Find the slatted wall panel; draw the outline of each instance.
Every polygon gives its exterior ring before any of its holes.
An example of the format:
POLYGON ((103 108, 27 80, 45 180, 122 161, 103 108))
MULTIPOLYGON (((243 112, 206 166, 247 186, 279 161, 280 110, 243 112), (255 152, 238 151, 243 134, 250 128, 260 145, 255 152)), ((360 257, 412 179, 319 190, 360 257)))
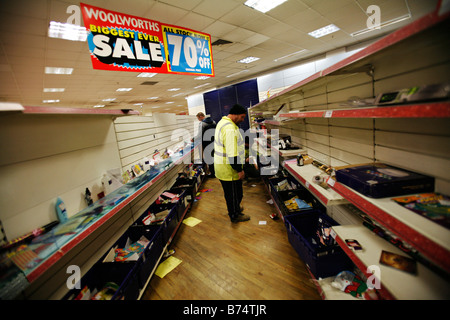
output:
POLYGON ((114 121, 115 130, 122 167, 122 170, 129 170, 131 166, 138 162, 142 162, 142 158, 151 156, 154 152, 158 145, 158 142, 156 136, 156 130, 153 118, 154 117, 137 116, 118 118, 114 121))
MULTIPOLYGON (((293 141, 305 148, 311 156, 327 164, 337 166, 378 161, 436 177, 436 191, 450 195, 450 123, 448 119, 418 119, 412 118, 394 119, 385 118, 381 119, 351 118, 346 119, 326 118, 306 118, 293 124, 283 124, 279 126, 269 125, 269 127, 291 135, 293 141)), ((442 39, 416 42, 409 48, 395 46, 372 58, 370 64, 373 69, 373 75, 365 71, 362 63, 353 67, 353 73, 349 70, 311 82, 268 102, 264 109, 275 110, 284 103, 293 111, 309 111, 342 109, 354 107, 348 102, 360 99, 374 98, 377 94, 418 85, 441 83, 450 81, 450 45, 446 33, 435 36, 442 39)))
POLYGON ((142 163, 142 159, 145 157, 151 158, 156 150, 163 152, 167 149, 172 149, 183 141, 180 137, 190 140, 189 137, 193 137, 194 125, 197 120, 195 116, 167 114, 154 114, 151 116, 137 116, 118 118, 114 122, 120 157, 121 158, 122 170, 129 170, 131 166, 137 163, 142 163))
MULTIPOLYGON (((194 126, 199 123, 195 116, 167 114, 155 114, 151 116, 137 116, 118 118, 114 121, 114 124, 122 168, 122 170, 130 170, 131 166, 142 162, 144 157, 151 159, 156 150, 163 152, 167 149, 172 149, 179 145, 184 141, 189 141, 194 132, 194 126)), ((134 219, 138 218, 145 210, 156 198, 160 194, 165 190, 171 187, 177 176, 177 174, 185 164, 180 164, 164 175, 162 179, 157 181, 133 203, 132 214, 134 219)))

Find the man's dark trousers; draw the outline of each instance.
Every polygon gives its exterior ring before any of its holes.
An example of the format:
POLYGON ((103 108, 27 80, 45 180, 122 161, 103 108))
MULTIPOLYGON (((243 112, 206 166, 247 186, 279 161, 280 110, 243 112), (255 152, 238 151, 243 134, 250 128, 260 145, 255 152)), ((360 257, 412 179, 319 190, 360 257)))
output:
POLYGON ((221 180, 220 181, 222 185, 227 206, 228 212, 230 219, 236 219, 239 214, 241 213, 240 206, 243 197, 243 193, 242 180, 227 181, 221 180))

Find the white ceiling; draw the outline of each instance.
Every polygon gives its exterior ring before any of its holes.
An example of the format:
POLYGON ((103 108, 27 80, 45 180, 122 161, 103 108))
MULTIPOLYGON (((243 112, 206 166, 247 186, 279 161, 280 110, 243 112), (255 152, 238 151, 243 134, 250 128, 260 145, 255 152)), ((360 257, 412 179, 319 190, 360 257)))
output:
POLYGON ((89 0, 83 2, 98 7, 192 29, 210 34, 212 43, 221 38, 233 43, 213 47, 215 76, 204 80, 194 80, 195 76, 188 75, 158 74, 151 78, 139 78, 136 72, 127 72, 96 70, 92 68, 87 42, 81 42, 50 38, 46 35, 50 21, 66 22, 70 15, 66 11, 68 6, 79 2, 68 0, 0 0, 0 101, 17 102, 25 106, 48 106, 88 108, 105 103, 109 109, 135 109, 144 112, 158 112, 179 113, 188 111, 186 97, 235 83, 294 65, 301 61, 326 52, 372 39, 392 31, 413 21, 434 10, 438 0, 289 0, 278 7, 264 14, 244 5, 245 0, 89 0), (365 11, 369 5, 378 5, 381 10, 381 23, 411 13, 411 18, 399 23, 355 37, 351 33, 365 29, 368 16, 365 11), (313 38, 307 33, 332 23, 342 30, 318 39, 313 38), (44 74, 45 66, 74 68, 72 75, 54 75, 44 74), (253 56, 261 58, 249 65, 235 62, 248 56, 253 56), (275 62, 274 59, 288 55, 306 48, 307 52, 275 62), (43 88, 65 88, 65 92, 55 93, 43 92, 43 88), (115 92, 120 87, 133 87, 131 92, 115 92), (116 98, 115 103, 101 102, 104 98, 116 98), (59 103, 47 104, 42 101, 60 99, 59 103), (140 85, 145 81, 156 81, 155 85, 140 85), (245 69, 250 71, 231 77, 227 77, 245 69), (175 87, 181 90, 173 92, 167 90, 175 87), (147 98, 158 96, 157 102, 147 98), (194 88, 203 84, 208 84, 200 88, 194 88), (141 108, 135 103, 143 103, 141 108))

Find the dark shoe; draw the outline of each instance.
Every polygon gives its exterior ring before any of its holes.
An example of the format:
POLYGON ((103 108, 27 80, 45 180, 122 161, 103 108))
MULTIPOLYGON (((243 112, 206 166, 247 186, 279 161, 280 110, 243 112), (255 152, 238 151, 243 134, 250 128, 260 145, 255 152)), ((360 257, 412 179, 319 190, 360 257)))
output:
POLYGON ((250 216, 244 214, 240 214, 236 217, 238 218, 231 219, 231 222, 235 223, 242 222, 250 220, 250 216))

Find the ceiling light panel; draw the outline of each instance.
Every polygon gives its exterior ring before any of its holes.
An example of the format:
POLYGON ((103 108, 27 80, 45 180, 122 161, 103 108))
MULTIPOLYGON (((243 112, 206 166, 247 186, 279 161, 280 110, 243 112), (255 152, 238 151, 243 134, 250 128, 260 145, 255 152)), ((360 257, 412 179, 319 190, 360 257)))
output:
POLYGON ((152 77, 156 75, 156 73, 141 73, 136 76, 138 77, 152 77))
POLYGON ((335 32, 340 30, 340 28, 339 28, 333 24, 331 24, 326 26, 308 33, 311 36, 315 38, 319 38, 324 36, 335 32))
POLYGON ((88 33, 85 27, 83 27, 76 25, 58 22, 52 21, 51 20, 48 31, 48 36, 52 38, 57 38, 74 41, 86 41, 88 33))
POLYGON ((65 90, 65 88, 45 88, 44 87, 43 92, 49 92, 47 93, 56 92, 64 92, 65 90))
POLYGON ((45 67, 45 73, 48 74, 72 74, 73 70, 73 68, 69 68, 51 67, 45 67))
POLYGON ((265 13, 269 11, 287 1, 288 0, 249 0, 244 3, 244 5, 245 5, 259 11, 263 13, 265 13))
POLYGON ((237 61, 239 63, 243 63, 247 64, 258 60, 261 58, 250 56, 248 57, 247 57, 237 61))

